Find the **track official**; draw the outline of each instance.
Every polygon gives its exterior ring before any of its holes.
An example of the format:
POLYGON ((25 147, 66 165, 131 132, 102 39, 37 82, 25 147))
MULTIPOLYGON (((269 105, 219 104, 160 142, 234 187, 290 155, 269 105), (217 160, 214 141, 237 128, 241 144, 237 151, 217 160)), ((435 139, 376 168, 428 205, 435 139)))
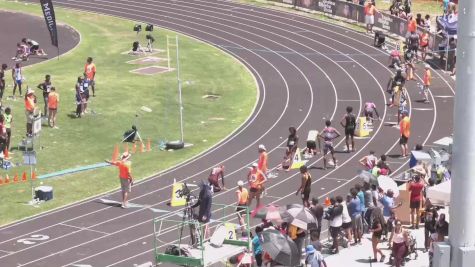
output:
POLYGON ((128 206, 128 196, 131 191, 131 187, 133 183, 133 179, 131 175, 131 163, 129 160, 131 156, 131 154, 127 152, 124 152, 121 157, 120 161, 111 162, 113 161, 106 160, 107 163, 117 166, 119 169, 119 176, 121 185, 122 195, 122 203, 121 207, 123 208, 127 208, 128 206))

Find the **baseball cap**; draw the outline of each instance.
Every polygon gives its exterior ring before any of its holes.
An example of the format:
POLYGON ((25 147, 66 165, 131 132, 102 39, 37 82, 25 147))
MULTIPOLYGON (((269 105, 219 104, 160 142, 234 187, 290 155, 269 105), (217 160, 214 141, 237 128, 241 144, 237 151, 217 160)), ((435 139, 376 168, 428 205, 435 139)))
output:
POLYGON ((257 147, 261 150, 266 150, 265 146, 262 144, 261 144, 257 147))
POLYGON ((237 183, 238 186, 243 186, 244 184, 242 180, 239 180, 237 183))
POLYGON ((309 254, 314 253, 316 251, 313 245, 308 245, 305 250, 306 250, 306 253, 309 254))

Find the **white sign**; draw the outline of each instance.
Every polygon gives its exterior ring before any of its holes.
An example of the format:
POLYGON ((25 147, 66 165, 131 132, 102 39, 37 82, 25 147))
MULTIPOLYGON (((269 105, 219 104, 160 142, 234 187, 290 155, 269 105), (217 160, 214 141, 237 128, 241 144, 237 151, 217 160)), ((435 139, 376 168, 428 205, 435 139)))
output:
POLYGON ((37 242, 34 241, 44 241, 49 239, 50 237, 46 235, 36 234, 35 235, 31 235, 30 237, 17 240, 18 243, 22 243, 26 245, 33 245, 37 243, 37 242))

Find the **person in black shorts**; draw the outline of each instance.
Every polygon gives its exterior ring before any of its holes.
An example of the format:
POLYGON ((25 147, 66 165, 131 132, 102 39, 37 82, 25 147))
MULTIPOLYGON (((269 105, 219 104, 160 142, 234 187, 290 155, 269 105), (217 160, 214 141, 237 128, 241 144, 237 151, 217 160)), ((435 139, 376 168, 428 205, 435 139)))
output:
POLYGON ((296 193, 297 196, 300 192, 302 197, 303 205, 309 209, 310 205, 309 198, 311 190, 311 184, 312 184, 311 180, 311 176, 308 170, 307 166, 304 165, 300 167, 300 173, 302 174, 301 185, 298 189, 296 193))
POLYGON ((345 140, 347 148, 347 151, 349 154, 350 150, 350 137, 351 139, 351 151, 355 151, 354 141, 354 137, 356 125, 356 116, 352 113, 353 109, 350 105, 346 109, 347 112, 340 122, 340 123, 345 130, 345 140))

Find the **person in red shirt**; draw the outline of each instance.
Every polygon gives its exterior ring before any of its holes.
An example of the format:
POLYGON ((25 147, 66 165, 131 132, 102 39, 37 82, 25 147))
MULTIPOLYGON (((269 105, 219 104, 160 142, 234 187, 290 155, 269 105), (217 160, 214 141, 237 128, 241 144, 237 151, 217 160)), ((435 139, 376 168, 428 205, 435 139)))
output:
POLYGON ((429 98, 429 91, 432 77, 430 69, 430 65, 426 64, 425 65, 425 69, 423 79, 423 87, 424 99, 424 103, 430 103, 429 98))
POLYGON ((409 182, 408 189, 409 192, 410 190, 410 198, 411 220, 411 224, 413 228, 418 229, 420 220, 419 215, 420 215, 419 210, 421 206, 422 196, 422 192, 425 186, 421 179, 420 175, 416 175, 418 176, 415 176, 413 181, 409 182))
POLYGON ((113 161, 106 160, 107 163, 117 166, 119 169, 119 177, 121 185, 122 195, 122 203, 121 207, 123 208, 127 208, 128 206, 128 201, 129 193, 131 193, 131 187, 133 184, 133 179, 131 175, 131 163, 129 160, 131 156, 131 154, 127 152, 124 152, 121 156, 121 160, 119 161, 111 162, 113 161))
POLYGON ((408 14, 407 17, 408 24, 407 29, 406 38, 410 36, 409 35, 413 32, 416 32, 417 28, 417 22, 413 15, 412 14, 408 14))
POLYGON ((88 57, 84 69, 84 75, 90 82, 89 86, 90 84, 93 93, 93 97, 95 97, 95 81, 96 67, 94 63, 93 64, 93 59, 92 57, 88 57))
POLYGON ((407 110, 403 110, 401 116, 402 114, 402 119, 399 126, 400 126, 400 143, 402 151, 402 157, 407 157, 408 153, 408 145, 407 145, 410 134, 410 119, 408 115, 408 111, 407 110))
POLYGON ((224 180, 224 165, 220 165, 212 169, 209 175, 208 180, 211 185, 212 185, 213 189, 214 192, 218 192, 224 189, 225 189, 224 180), (220 177, 222 181, 222 186, 219 185, 219 181, 220 177))

